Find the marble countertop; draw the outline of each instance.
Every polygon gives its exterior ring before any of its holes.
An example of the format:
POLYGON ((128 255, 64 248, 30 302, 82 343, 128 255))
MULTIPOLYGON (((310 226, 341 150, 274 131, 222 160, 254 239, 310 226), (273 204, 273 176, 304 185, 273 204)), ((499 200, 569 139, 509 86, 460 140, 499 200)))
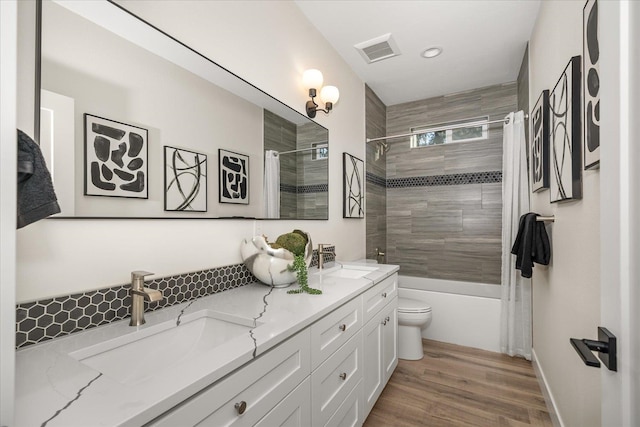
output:
MULTIPOLYGON (((16 426, 139 426, 155 418, 187 398, 272 348, 385 278, 398 271, 398 266, 381 264, 378 269, 359 279, 339 279, 326 276, 341 265, 327 269, 320 275, 316 269, 309 270, 309 286, 323 290, 323 295, 287 294, 287 290, 297 287, 273 288, 260 284, 251 284, 145 314, 147 323, 139 327, 130 327, 128 319, 31 346, 16 352, 16 426), (107 341, 124 337, 135 339, 149 333, 154 327, 165 322, 176 322, 202 310, 213 310, 252 320, 257 326, 223 344, 159 368, 157 374, 126 384, 79 361, 70 354, 107 341)), ((344 265, 373 264, 366 259, 344 265)))

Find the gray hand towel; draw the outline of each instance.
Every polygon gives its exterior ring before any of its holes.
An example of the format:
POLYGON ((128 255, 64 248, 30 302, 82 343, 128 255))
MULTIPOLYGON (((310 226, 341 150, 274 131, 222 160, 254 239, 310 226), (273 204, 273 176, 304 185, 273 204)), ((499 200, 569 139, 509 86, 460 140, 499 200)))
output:
POLYGON ((39 147, 30 137, 18 129, 18 166, 17 211, 17 225, 18 229, 61 211, 58 204, 51 177, 39 147))

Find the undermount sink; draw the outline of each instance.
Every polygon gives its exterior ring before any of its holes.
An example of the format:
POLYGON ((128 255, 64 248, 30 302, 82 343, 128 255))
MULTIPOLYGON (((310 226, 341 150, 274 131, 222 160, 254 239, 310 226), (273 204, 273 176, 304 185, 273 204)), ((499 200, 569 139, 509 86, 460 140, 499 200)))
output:
POLYGON ((356 279, 361 278, 372 272, 377 270, 377 267, 372 267, 361 265, 344 265, 339 269, 331 272, 327 274, 327 276, 339 278, 343 278, 356 279))
POLYGON ((243 335, 249 336, 249 331, 262 323, 249 319, 211 310, 203 310, 182 317, 178 327, 175 320, 169 321, 114 339, 73 352, 68 355, 84 364, 123 384, 132 384, 166 371, 188 359, 243 335))

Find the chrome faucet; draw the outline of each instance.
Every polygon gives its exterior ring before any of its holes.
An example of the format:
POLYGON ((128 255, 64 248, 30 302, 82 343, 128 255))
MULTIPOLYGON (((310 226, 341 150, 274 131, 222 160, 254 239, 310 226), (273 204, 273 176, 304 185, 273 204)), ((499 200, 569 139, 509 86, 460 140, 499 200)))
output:
POLYGON ((321 270, 323 269, 325 260, 324 259, 324 255, 333 255, 335 258, 335 250, 331 251, 326 251, 324 250, 324 246, 328 246, 331 244, 320 244, 319 243, 317 252, 318 254, 318 269, 321 270))
POLYGON ((130 290, 132 303, 131 310, 131 317, 130 326, 139 326, 145 323, 144 314, 144 306, 143 301, 145 300, 150 302, 163 300, 163 294, 158 290, 152 289, 144 286, 144 277, 155 273, 144 271, 133 271, 131 274, 132 283, 131 292, 130 290))
POLYGON ((386 254, 379 249, 381 248, 376 247, 375 250, 376 253, 375 254, 377 263, 379 264, 383 264, 385 262, 385 258, 386 254))

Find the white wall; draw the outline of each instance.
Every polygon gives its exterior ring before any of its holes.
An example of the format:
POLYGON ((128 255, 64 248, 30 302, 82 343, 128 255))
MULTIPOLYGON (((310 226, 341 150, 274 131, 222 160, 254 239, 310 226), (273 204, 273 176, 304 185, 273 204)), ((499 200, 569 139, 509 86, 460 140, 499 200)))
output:
MULTIPOLYGON (((545 215, 555 215, 555 222, 551 225, 552 259, 547 269, 536 265, 532 279, 533 293, 533 345, 537 360, 548 381, 547 385, 554 398, 561 421, 568 426, 600 426, 600 370, 585 366, 569 342, 570 337, 596 339, 600 316, 600 268, 599 208, 600 196, 599 171, 583 171, 583 200, 549 204, 549 191, 532 194, 532 211, 545 215)), ((530 111, 543 89, 552 90, 571 57, 582 54, 582 21, 584 1, 550 1, 542 3, 530 42, 530 111)))
MULTIPOLYGON (((500 299, 412 289, 399 288, 399 296, 403 298, 409 298, 423 301, 432 308, 432 320, 430 325, 422 330, 422 337, 429 339, 496 352, 500 352, 500 315, 501 303, 500 299)), ((402 287, 402 275, 399 283, 402 287)))
MULTIPOLYGON (((75 104, 74 123, 75 140, 58 142, 75 144, 75 162, 76 180, 66 187, 54 183, 59 198, 67 194, 75 198, 75 213, 61 203, 64 216, 106 216, 175 217, 176 212, 165 212, 163 184, 164 177, 163 146, 182 148, 207 155, 208 170, 207 187, 207 212, 198 213, 180 212, 181 217, 228 217, 233 216, 262 217, 263 203, 262 192, 263 184, 261 159, 263 155, 263 112, 261 108, 217 86, 189 71, 131 42, 55 3, 43 2, 42 88, 72 98, 75 104), (128 198, 94 197, 84 196, 84 113, 141 127, 148 130, 148 199, 138 200, 128 198), (250 156, 249 205, 218 204, 218 147, 250 156)), ((54 156, 53 169, 69 168, 69 158, 54 156)))
POLYGON ((17 298, 20 302, 104 287, 129 282, 131 270, 144 268, 161 276, 242 262, 239 253, 239 240, 260 231, 274 237, 293 228, 301 228, 311 233, 314 242, 336 244, 338 260, 363 259, 365 251, 365 224, 363 220, 342 219, 342 151, 364 159, 364 85, 307 20, 293 2, 141 1, 122 1, 122 5, 273 96, 303 112, 307 95, 301 86, 301 75, 304 69, 317 68, 323 70, 326 84, 336 85, 340 90, 340 99, 330 116, 319 114, 317 121, 329 129, 330 146, 329 171, 329 221, 258 221, 214 220, 44 220, 18 231, 17 298))
POLYGON ((13 426, 14 410, 15 322, 15 252, 16 234, 15 230, 16 220, 16 100, 17 26, 17 3, 13 1, 0 1, 0 94, 0 142, 0 223, 0 373, 0 426, 13 426))

